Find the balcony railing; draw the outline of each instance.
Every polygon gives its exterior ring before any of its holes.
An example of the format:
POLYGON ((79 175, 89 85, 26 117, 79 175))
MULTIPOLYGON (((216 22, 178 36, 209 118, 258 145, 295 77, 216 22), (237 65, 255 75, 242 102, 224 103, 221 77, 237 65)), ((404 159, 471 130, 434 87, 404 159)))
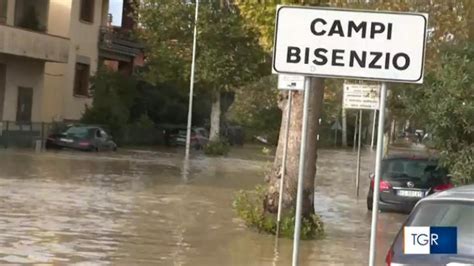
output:
POLYGON ((128 61, 133 60, 133 56, 134 57, 141 53, 143 47, 135 36, 134 36, 132 31, 116 27, 109 26, 105 26, 100 29, 99 47, 101 50, 102 54, 115 54, 120 57, 121 56, 129 57, 125 60, 128 61))

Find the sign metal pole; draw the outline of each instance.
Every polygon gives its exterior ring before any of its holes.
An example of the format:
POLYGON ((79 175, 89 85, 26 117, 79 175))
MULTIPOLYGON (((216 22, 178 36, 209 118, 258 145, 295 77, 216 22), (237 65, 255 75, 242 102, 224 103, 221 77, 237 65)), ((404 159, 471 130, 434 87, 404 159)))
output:
POLYGON ((358 137, 358 144, 357 163, 356 182, 356 195, 358 198, 359 194, 360 174, 361 155, 361 140, 362 122, 362 116, 363 112, 361 109, 359 112, 359 118, 358 137))
POLYGON ((372 212, 370 242, 369 263, 369 266, 375 266, 376 241, 377 223, 378 216, 379 190, 381 175, 381 166, 383 154, 384 123, 385 113, 385 109, 387 90, 387 83, 383 82, 381 87, 380 100, 380 104, 378 124, 376 155, 375 174, 372 210, 372 212))
POLYGON ((196 0, 195 15, 194 25, 194 29, 192 57, 191 72, 190 82, 189 101, 188 111, 187 126, 186 140, 185 159, 189 158, 190 148, 191 135, 192 117, 193 95, 194 85, 195 63, 196 52, 197 36, 198 11, 199 9, 199 0, 196 0))
POLYGON ((357 113, 355 117, 354 128, 353 143, 353 150, 355 153, 356 148, 357 134, 358 117, 358 115, 357 113))
POLYGON ((303 117, 301 142, 300 149, 298 178, 297 197, 296 204, 295 221, 295 225, 293 245, 292 264, 294 266, 298 266, 299 252, 299 248, 301 225, 302 204, 303 196, 303 189, 304 173, 306 142, 307 138, 308 114, 309 96, 309 92, 311 84, 311 77, 305 77, 304 91, 303 117))
POLYGON ((283 152, 281 171, 280 183, 279 196, 278 210, 277 219, 277 227, 276 236, 278 239, 279 235, 280 224, 281 218, 283 193, 284 179, 286 171, 287 150, 288 144, 289 132, 290 122, 292 103, 292 99, 293 91, 289 89, 288 94, 289 94, 288 98, 287 113, 286 115, 287 117, 285 133, 285 138, 283 152))

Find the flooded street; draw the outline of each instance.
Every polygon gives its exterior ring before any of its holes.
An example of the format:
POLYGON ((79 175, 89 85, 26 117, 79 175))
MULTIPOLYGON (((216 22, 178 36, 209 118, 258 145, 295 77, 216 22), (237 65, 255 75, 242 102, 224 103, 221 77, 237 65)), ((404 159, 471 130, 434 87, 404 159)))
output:
MULTIPOLYGON (((116 154, 94 154, 66 152, 37 154, 20 151, 0 150, 0 264, 11 263, 93 264, 138 265, 291 265, 292 240, 280 239, 277 252, 273 236, 259 234, 247 229, 235 215, 232 209, 233 194, 240 189, 248 189, 263 182, 263 173, 268 162, 226 158, 207 158, 200 155, 184 167, 180 156, 171 153, 122 151, 116 154)), ((372 171, 374 154, 369 152, 363 154, 361 177, 361 189, 359 200, 355 196, 354 184, 356 157, 351 151, 320 151, 316 184, 316 208, 326 225, 326 238, 318 241, 303 241, 301 247, 301 265, 366 265, 368 261, 370 214, 366 207, 366 196, 369 180, 368 173, 372 171)), ((391 241, 405 219, 405 215, 382 212, 379 216, 378 241, 378 265, 382 264, 391 241)))

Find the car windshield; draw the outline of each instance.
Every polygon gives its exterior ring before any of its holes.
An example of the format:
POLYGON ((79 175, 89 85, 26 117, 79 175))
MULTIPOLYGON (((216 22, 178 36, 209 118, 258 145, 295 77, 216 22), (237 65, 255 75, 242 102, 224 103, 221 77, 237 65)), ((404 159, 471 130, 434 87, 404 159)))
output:
POLYGON ((457 227, 458 247, 458 254, 473 256, 474 254, 474 250, 472 247, 474 239, 474 206, 472 203, 450 202, 428 202, 421 203, 407 223, 407 226, 452 226, 457 227))
POLYGON ((393 180, 400 179, 418 179, 424 182, 429 182, 427 181, 434 178, 436 179, 441 178, 447 175, 447 173, 445 169, 438 167, 436 161, 429 160, 403 159, 393 159, 389 160, 383 161, 382 168, 382 179, 386 180, 389 179, 393 180))
POLYGON ((89 129, 85 127, 72 127, 67 130, 66 130, 65 134, 68 136, 80 138, 85 138, 89 136, 89 129))

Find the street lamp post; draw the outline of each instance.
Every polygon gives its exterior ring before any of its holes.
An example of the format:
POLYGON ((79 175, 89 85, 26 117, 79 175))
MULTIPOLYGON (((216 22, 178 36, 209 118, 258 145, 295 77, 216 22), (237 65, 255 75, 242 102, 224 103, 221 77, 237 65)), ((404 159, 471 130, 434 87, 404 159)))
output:
POLYGON ((194 84, 195 61, 196 54, 197 32, 198 17, 199 5, 199 0, 196 0, 195 15, 194 25, 193 46, 192 57, 191 72, 190 81, 189 100, 188 113, 187 124, 186 143, 186 147, 185 158, 187 159, 189 158, 190 148, 191 135, 192 117, 193 96, 194 84))

